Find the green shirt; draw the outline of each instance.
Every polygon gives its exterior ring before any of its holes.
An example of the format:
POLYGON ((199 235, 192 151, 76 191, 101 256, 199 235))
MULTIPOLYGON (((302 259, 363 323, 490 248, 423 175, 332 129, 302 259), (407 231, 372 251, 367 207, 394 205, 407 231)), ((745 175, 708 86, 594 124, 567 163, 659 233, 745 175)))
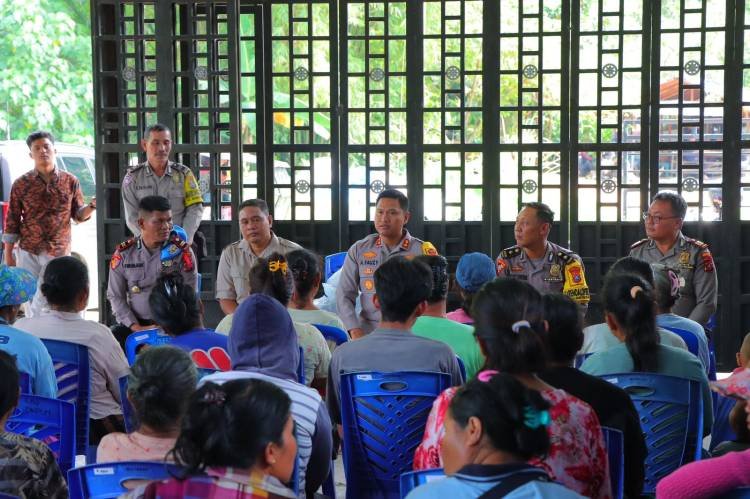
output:
POLYGON ((464 363, 466 370, 467 380, 471 379, 484 365, 485 359, 473 334, 475 329, 471 326, 458 323, 449 319, 429 316, 420 316, 412 328, 412 332, 416 335, 430 339, 436 340, 447 344, 464 363))

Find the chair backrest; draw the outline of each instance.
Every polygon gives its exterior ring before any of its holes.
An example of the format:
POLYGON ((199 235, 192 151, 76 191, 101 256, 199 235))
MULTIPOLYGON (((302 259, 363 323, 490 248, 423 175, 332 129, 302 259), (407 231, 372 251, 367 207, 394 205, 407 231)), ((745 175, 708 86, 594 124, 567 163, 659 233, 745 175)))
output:
POLYGON ((172 337, 162 333, 157 329, 150 329, 148 330, 134 332, 127 337, 125 344, 126 355, 129 365, 132 365, 135 361, 139 347, 144 344, 156 346, 171 343, 172 337))
POLYGON ((347 484, 347 499, 362 498, 399 498, 399 482, 401 474, 412 469, 414 451, 421 441, 428 416, 434 400, 442 391, 450 386, 450 377, 447 373, 431 372, 356 372, 342 374, 340 399, 343 430, 343 455, 347 484))
POLYGON ((602 427, 603 434, 607 450, 612 493, 613 499, 622 499, 624 492, 624 437, 622 431, 612 428, 606 427, 602 427))
POLYGON ((653 494, 659 480, 685 463, 699 459, 701 454, 703 419, 703 406, 699 382, 682 378, 652 373, 620 373, 601 376, 606 380, 624 389, 629 395, 637 410, 646 442, 648 453, 645 466, 644 494, 653 494))
POLYGON ((586 353, 582 354, 578 354, 575 356, 574 363, 574 367, 579 370, 581 366, 588 357, 589 357, 594 354, 592 353, 586 353))
POLYGON ((63 473, 74 466, 76 451, 76 438, 75 409, 74 404, 60 400, 26 394, 21 394, 19 404, 7 422, 5 429, 11 432, 34 438, 43 442, 50 448, 55 455, 59 466, 63 473))
POLYGON ((304 354, 303 347, 299 347, 299 360, 297 372, 298 376, 298 382, 304 385, 306 380, 305 377, 304 354))
POLYGON ((58 391, 57 398, 61 400, 75 404, 76 438, 76 454, 84 454, 88 453, 89 431, 90 379, 91 374, 88 350, 86 346, 58 340, 41 339, 47 349, 53 362, 57 383, 58 391))
POLYGON ((406 497, 411 490, 432 480, 444 478, 445 474, 443 468, 433 468, 435 469, 430 469, 403 473, 400 477, 400 496, 402 499, 406 497))
POLYGON ((689 352, 699 358, 699 342, 697 337, 692 332, 680 328, 672 327, 666 327, 664 328, 674 333, 681 337, 685 342, 687 346, 689 352))
POLYGON ((727 492, 718 497, 722 499, 750 499, 750 487, 740 487, 728 492, 727 492))
POLYGON ((714 448, 721 442, 735 440, 737 437, 729 422, 729 415, 738 400, 717 394, 716 402, 713 407, 714 409, 714 419, 711 434, 711 439, 709 452, 713 452, 714 448))
POLYGON ((467 376, 465 364, 461 358, 457 355, 456 354, 456 358, 461 376, 463 382, 465 383, 467 380, 467 376))
POLYGON ((67 475, 68 479, 68 485, 71 499, 101 499, 116 498, 129 490, 123 485, 128 481, 150 481, 166 479, 179 472, 181 468, 175 465, 161 462, 147 462, 125 461, 123 462, 99 463, 69 470, 67 475))
POLYGON ((335 342, 337 346, 348 341, 349 339, 347 332, 337 327, 328 325, 316 324, 311 324, 319 330, 325 339, 335 342))
POLYGON ((331 275, 333 274, 343 266, 347 253, 345 252, 340 252, 325 256, 325 261, 324 267, 325 275, 325 280, 328 280, 331 275))
POLYGON ((32 394, 31 385, 31 379, 29 374, 24 372, 19 372, 19 387, 22 394, 32 394))

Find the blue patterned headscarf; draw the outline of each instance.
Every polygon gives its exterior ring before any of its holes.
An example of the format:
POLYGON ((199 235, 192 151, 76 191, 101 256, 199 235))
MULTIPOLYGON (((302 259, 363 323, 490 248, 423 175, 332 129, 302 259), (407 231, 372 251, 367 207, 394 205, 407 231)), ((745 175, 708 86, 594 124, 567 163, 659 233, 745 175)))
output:
POLYGON ((37 280, 32 273, 27 270, 17 267, 9 267, 6 265, 0 265, 0 307, 15 305, 19 305, 31 300, 37 289, 37 280))

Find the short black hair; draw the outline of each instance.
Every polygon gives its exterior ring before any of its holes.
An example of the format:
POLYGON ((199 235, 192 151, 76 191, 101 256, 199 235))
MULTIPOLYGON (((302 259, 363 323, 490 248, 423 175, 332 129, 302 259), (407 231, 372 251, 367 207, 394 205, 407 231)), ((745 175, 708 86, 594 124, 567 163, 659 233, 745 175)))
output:
POLYGON ((548 205, 544 203, 538 202, 533 202, 529 203, 525 203, 524 207, 535 209, 537 218, 543 223, 547 223, 552 224, 554 221, 554 213, 548 205))
POLYGON ((259 209, 267 216, 270 214, 268 205, 266 201, 262 199, 257 198, 253 199, 246 200, 241 203, 239 207, 238 212, 247 207, 255 207, 259 209))
POLYGON ((55 142, 55 138, 51 132, 39 130, 31 133, 27 136, 26 141, 27 146, 31 149, 32 143, 37 140, 47 138, 54 146, 55 142))
POLYGON ((544 315, 548 328, 546 335, 548 356, 551 361, 571 363, 583 345, 584 337, 581 326, 580 316, 577 304, 568 296, 558 293, 543 295, 544 315))
POLYGON ((282 444, 284 428, 291 414, 291 399, 281 388, 267 381, 258 379, 237 379, 218 385, 208 381, 191 396, 186 413, 182 420, 181 432, 170 454, 178 465, 185 467, 188 476, 202 471, 207 467, 234 467, 248 469, 264 457, 263 452, 269 443, 282 444))
POLYGON ((288 269, 288 264, 285 256, 278 252, 274 252, 266 258, 261 257, 256 259, 249 272, 249 278, 250 294, 263 294, 274 298, 286 307, 291 299, 292 289, 294 284, 291 272, 288 269), (271 267, 273 262, 273 271, 271 267))
POLYGON ((157 211, 161 212, 165 212, 171 210, 171 206, 169 201, 166 197, 155 195, 151 195, 145 197, 140 200, 138 206, 139 212, 144 212, 149 213, 157 211))
POLYGON ((525 387, 511 375, 498 372, 487 381, 472 379, 457 391, 449 406, 449 415, 459 427, 465 428, 470 418, 475 417, 481 421, 483 434, 494 448, 527 460, 535 456, 543 456, 549 448, 549 439, 545 425, 532 426, 526 423, 527 415, 547 410, 551 407, 538 392, 525 387))
POLYGON ((185 283, 181 273, 169 273, 158 278, 149 296, 148 302, 154 321, 170 335, 178 336, 200 326, 201 320, 200 301, 194 288, 185 283))
POLYGON ((677 193, 670 191, 663 191, 658 193, 653 197, 652 202, 657 201, 665 201, 670 203, 673 215, 681 219, 685 218, 687 210, 687 204, 684 198, 677 193))
POLYGON ((645 280, 647 282, 652 286, 654 285, 654 277, 653 270, 650 264, 644 260, 630 256, 626 256, 617 260, 610 268, 605 276, 605 279, 610 276, 621 274, 634 274, 645 280))
POLYGON ((409 211, 409 201, 406 195, 400 191, 396 189, 386 189, 379 193, 376 199, 376 205, 382 198, 394 199, 398 200, 401 209, 405 211, 409 211))
POLYGON ((75 257, 69 256, 62 256, 52 260, 46 265, 40 290, 50 305, 67 308, 73 306, 81 293, 89 288, 89 276, 87 266, 75 257))
POLYGON ((419 255, 413 259, 419 261, 427 265, 431 270, 433 281, 432 291, 427 301, 432 304, 445 300, 447 296, 449 278, 447 270, 447 262, 446 258, 440 255, 419 255))
POLYGON ((148 140, 150 136, 151 132, 169 132, 171 136, 171 131, 169 127, 161 123, 157 123, 150 125, 144 130, 143 139, 148 140))
POLYGON ((429 267, 421 262, 407 259, 401 256, 396 256, 387 260, 377 268, 374 274, 374 286, 380 305, 382 319, 386 321, 405 322, 414 312, 418 305, 429 298, 432 290, 432 276, 429 267))
POLYGON ((19 398, 19 390, 20 376, 16 362, 16 357, 3 350, 0 350, 0 417, 9 413, 13 408, 17 406, 19 398))

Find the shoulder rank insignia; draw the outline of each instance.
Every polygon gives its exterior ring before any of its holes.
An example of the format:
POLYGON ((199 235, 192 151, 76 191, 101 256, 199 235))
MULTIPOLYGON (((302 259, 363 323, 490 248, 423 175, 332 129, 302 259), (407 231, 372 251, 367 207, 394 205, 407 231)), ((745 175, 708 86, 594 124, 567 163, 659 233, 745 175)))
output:
POLYGON ((568 264, 574 261, 576 261, 572 254, 563 251, 559 251, 555 254, 564 264, 568 264))
POLYGON ((633 249, 634 249, 648 242, 649 240, 648 238, 644 238, 632 244, 630 248, 633 249))
POLYGON ((689 243, 701 249, 706 249, 708 248, 708 244, 703 242, 696 239, 686 237, 685 240, 689 243))
POLYGON ((436 256, 439 254, 438 253, 436 249, 432 243, 428 241, 426 241, 422 243, 422 254, 425 255, 432 256, 436 256))
POLYGON ((127 240, 118 244, 116 248, 117 253, 118 252, 123 251, 133 246, 136 242, 136 238, 131 238, 127 240))
POLYGON ((514 257, 520 254, 522 250, 520 246, 514 246, 502 250, 500 254, 500 258, 507 259, 514 257))

